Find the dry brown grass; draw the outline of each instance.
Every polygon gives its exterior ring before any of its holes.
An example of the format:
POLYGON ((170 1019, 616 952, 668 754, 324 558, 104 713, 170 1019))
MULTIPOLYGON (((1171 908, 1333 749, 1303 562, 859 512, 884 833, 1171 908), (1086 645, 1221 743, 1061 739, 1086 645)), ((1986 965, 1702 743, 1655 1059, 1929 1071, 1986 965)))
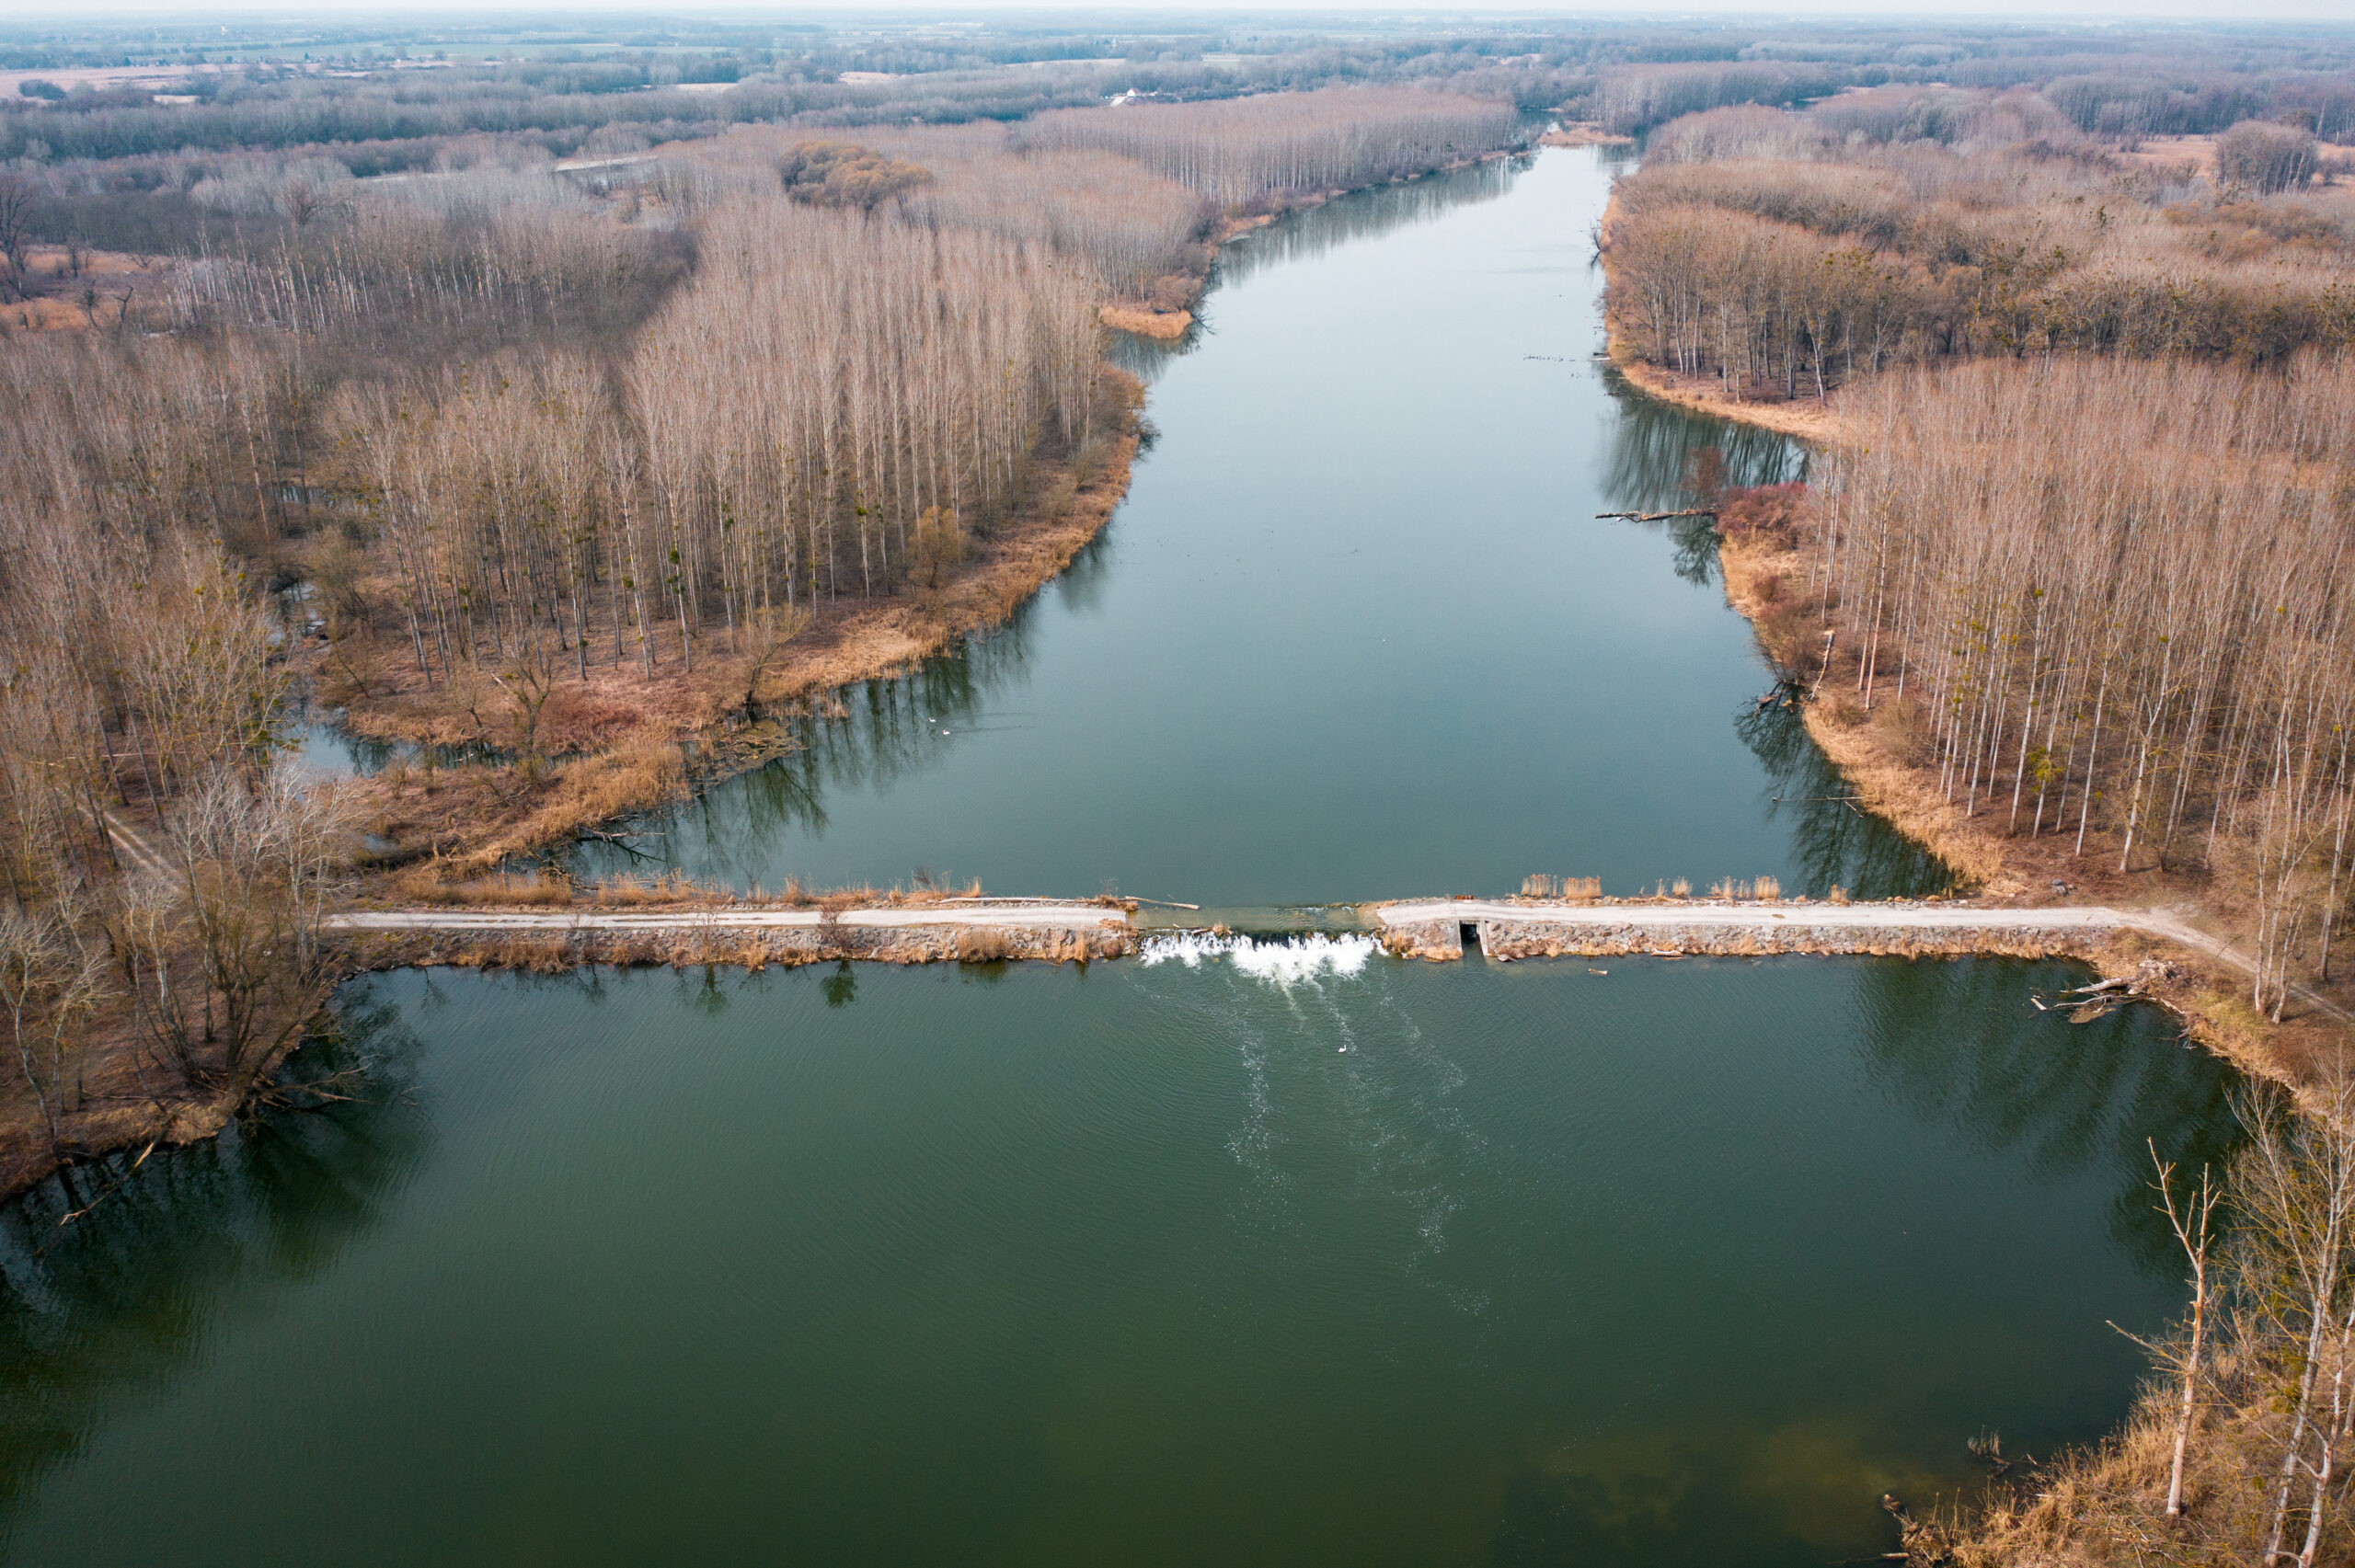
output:
POLYGON ((967 963, 983 963, 1005 960, 1013 950, 1004 933, 991 930, 975 929, 960 932, 954 942, 957 961, 967 963))
POLYGON ((1538 138, 1540 145, 1570 148, 1595 146, 1621 146, 1633 144, 1634 137, 1609 132, 1599 121, 1569 121, 1545 132, 1538 138))
POLYGON ((1809 396, 1795 400, 1775 401, 1727 397, 1722 381, 1713 376, 1687 375, 1623 354, 1615 341, 1611 351, 1615 368, 1633 386, 1660 400, 1717 417, 1733 418, 1809 441, 1828 443, 1844 432, 1836 393, 1827 401, 1809 396))
POLYGON ((177 265, 167 258, 106 251, 82 250, 78 273, 72 269, 65 246, 36 245, 27 247, 27 267, 17 301, 0 307, 0 330, 47 332, 92 330, 106 334, 124 329, 141 333, 152 326, 152 302, 161 299, 172 284, 177 265))
POLYGON ((1525 898, 1540 900, 1587 901, 1602 898, 1601 881, 1595 877, 1566 876, 1557 877, 1544 874, 1534 874, 1524 878, 1520 896, 1525 898))
MULTIPOLYGON (((1722 878, 1708 888, 1707 897, 1716 901, 1778 901, 1782 895, 1776 877, 1766 876, 1751 880, 1722 878)), ((1683 898, 1690 886, 1680 877, 1671 896, 1683 898)))
POLYGON ((511 873, 503 872, 459 880, 446 880, 442 864, 428 863, 408 869, 390 879, 392 890, 406 902, 430 906, 534 908, 569 905, 574 898, 570 884, 558 876, 538 872, 511 873))
POLYGON ((1099 317, 1108 326, 1163 341, 1174 341, 1184 337, 1194 318, 1187 310, 1159 311, 1147 306, 1115 304, 1102 307, 1099 317))

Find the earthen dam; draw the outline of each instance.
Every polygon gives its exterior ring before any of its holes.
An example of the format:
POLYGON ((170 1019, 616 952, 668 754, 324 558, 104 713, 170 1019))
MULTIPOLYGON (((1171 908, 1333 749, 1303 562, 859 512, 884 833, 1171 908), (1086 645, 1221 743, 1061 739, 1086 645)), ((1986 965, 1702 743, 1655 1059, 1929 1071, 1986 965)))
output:
POLYGON ((2083 956, 2117 933, 2138 932, 2234 962, 2232 948, 2166 910, 2097 906, 1987 907, 1947 899, 1882 901, 1611 899, 1560 901, 1453 898, 1213 911, 1132 900, 966 899, 829 908, 727 901, 637 908, 359 910, 328 918, 337 933, 412 938, 577 940, 587 957, 617 940, 741 944, 779 959, 847 956, 904 961, 933 957, 1104 958, 1136 952, 1158 932, 1227 930, 1265 937, 1363 933, 1397 956, 1454 961, 1473 953, 1496 961, 1563 956, 1815 954, 2083 956))

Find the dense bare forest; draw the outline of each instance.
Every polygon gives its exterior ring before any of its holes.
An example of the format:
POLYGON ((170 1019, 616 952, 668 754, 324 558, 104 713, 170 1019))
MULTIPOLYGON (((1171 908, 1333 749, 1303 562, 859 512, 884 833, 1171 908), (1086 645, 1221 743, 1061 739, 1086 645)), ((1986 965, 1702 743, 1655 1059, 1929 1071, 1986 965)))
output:
POLYGON ((2355 470, 2355 367, 2304 359, 2279 372, 2198 363, 2057 359, 1887 375, 1853 390, 1844 411, 1851 437, 1829 454, 1809 544, 1841 672, 1836 701, 1858 723, 1881 712, 1947 801, 2026 840, 2049 835, 2116 865, 2211 872, 2247 911, 2257 957, 2250 1003, 2278 1021, 2293 972, 2326 980, 2354 853, 2347 741, 2355 729, 2355 563, 2350 563, 2347 475, 2355 470), (2085 411, 2099 410, 2101 440, 2085 440, 2085 411))
POLYGON ((661 149, 617 183, 495 165, 358 186, 280 167, 264 224, 165 258, 78 331, 15 335, 0 356, 17 420, 0 452, 0 630, 12 652, 0 756, 11 911, 0 932, 0 975, 17 1046, 6 1182, 19 1185, 61 1153, 217 1126, 312 1014, 330 977, 317 917, 349 885, 362 833, 426 886, 671 794, 683 784, 679 738, 756 725, 785 701, 895 665, 1004 616, 1100 524, 1124 483, 1137 393, 1102 360, 1098 308, 1121 296, 1198 290, 1227 205, 1410 173, 1511 139, 1511 112, 1440 94, 1337 92, 1259 100, 1241 120, 1204 127, 1188 109, 1077 110, 1053 127, 896 128, 864 143, 765 126, 661 149), (313 689, 360 731, 424 742, 423 767, 339 787, 306 785, 277 762, 288 725, 313 689), (1185 162, 1210 138, 1221 181, 1209 194, 1148 166, 1185 162), (434 766, 437 744, 462 744, 473 765, 434 766))
POLYGON ((1747 101, 1656 124, 1602 235, 1614 352, 1648 384, 1735 410, 1795 401, 1829 408, 1808 483, 1719 494, 1706 464, 1693 480, 1718 521, 1728 586, 1809 699, 1809 727, 1877 804, 1958 847, 2016 895, 2173 900, 2252 961, 2236 985, 2218 972, 2184 990, 2202 1030, 2303 1096, 2295 1115, 2257 1095, 2245 1106, 2253 1148, 2231 1172, 2159 1173, 2196 1289, 2192 1314, 2155 1348, 2155 1374, 2126 1430, 2098 1448, 2004 1471, 1982 1505, 1905 1525, 1910 1561, 1967 1564, 2339 1561, 2349 1409, 2349 1093, 2343 1058, 2344 923, 2355 864, 2348 738, 2355 728, 2355 199, 2348 185, 2343 74, 2205 83, 2051 82, 2038 90, 1978 88, 1953 83, 1842 92, 1793 110, 1747 101))
POLYGON ((1805 552, 1805 590, 1754 604, 1785 661, 1846 696, 1820 711, 1870 721, 1877 752, 1918 768, 1967 821, 1997 810, 2014 860, 2064 833, 2071 857, 2195 876, 2258 949, 2252 1005, 2278 1020, 2297 974, 2323 983, 2348 877, 2347 781, 2335 744, 2351 692, 2340 544, 2349 524, 2346 348, 2355 341, 2355 205, 2343 187, 2319 184, 2314 132, 2292 124, 2242 124, 2194 149, 2209 166, 2097 143, 2037 95, 1936 90, 1850 93, 1799 115, 1760 108, 1711 110, 1661 126, 1615 195, 1606 249, 1614 352, 1752 397, 1819 399, 1846 385, 1812 495, 1732 503, 1720 521, 1740 554, 1781 546, 1805 552))
POLYGON ((1039 116, 1032 132, 1041 145, 1097 147, 1131 157, 1223 206, 1240 206, 1272 191, 1333 189, 1361 186, 1460 161, 1510 141, 1515 116, 1507 105, 1396 89, 1386 91, 1318 95, 1301 100, 1258 98, 1183 107, 1147 107, 1121 115, 1060 112, 1039 116))
POLYGON ((2246 121, 2186 147, 2091 136, 2041 95, 1939 88, 1846 93, 1799 114, 1756 107, 1708 110, 1660 126, 1616 192, 1606 247, 1614 351, 1746 397, 1820 399, 1846 385, 1814 493, 1768 507, 1744 500, 1722 520, 1740 550, 1779 544, 1806 552, 1806 590, 1757 607, 1786 660, 1845 695, 1821 711, 1870 721, 1877 752, 1919 768, 1966 820, 1997 811, 2015 860, 2063 835, 2072 859, 2192 876, 2247 932, 2260 956, 2250 1002, 2278 1020, 2297 975, 2323 983, 2348 879, 2347 784, 2336 741, 2351 692, 2340 546, 2349 521, 2346 348, 2355 344, 2355 197, 2336 182, 2310 125, 2246 121))
POLYGON ((2347 281, 2355 252, 2355 188, 2313 182, 2341 161, 2302 125, 2244 123, 2200 148, 2128 152, 2085 134, 2039 96, 1892 89, 1832 98, 1802 116, 1757 108, 1718 109, 1664 125, 1649 138, 1642 170, 1621 183, 1611 225, 1612 317, 1623 351, 1683 374, 1714 377, 1732 395, 1820 395, 1851 375, 1898 364, 2062 350, 2147 356, 2182 352, 2259 363, 2355 343, 2355 297, 2347 281))

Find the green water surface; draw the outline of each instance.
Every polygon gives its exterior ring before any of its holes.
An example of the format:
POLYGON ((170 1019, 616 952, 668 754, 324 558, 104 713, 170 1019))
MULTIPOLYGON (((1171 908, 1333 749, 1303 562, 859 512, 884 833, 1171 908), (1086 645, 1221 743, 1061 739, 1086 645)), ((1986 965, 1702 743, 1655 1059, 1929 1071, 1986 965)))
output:
POLYGON ((2193 1156, 2223 1137, 2224 1074, 2137 1010, 2078 1029, 2026 1009, 2025 991, 2066 982, 2062 966, 1867 960, 1425 966, 1373 958, 1288 980, 1225 960, 1047 968, 603 974, 558 982, 408 971, 354 988, 375 1091, 366 1103, 275 1120, 149 1166, 62 1235, 63 1195, 41 1194, 10 1223, 0 1419, 10 1560, 58 1563, 777 1562, 1822 1564, 1889 1543, 1877 1499, 1968 1484, 1965 1438, 1995 1428, 2016 1452, 2094 1435, 2120 1413, 2136 1355, 2104 1320, 2148 1329, 2179 1299, 2166 1238, 2148 1210, 2142 1137, 2193 1156))
MULTIPOLYGON (((2144 1138, 2192 1162, 2225 1147, 2227 1074, 2141 1008, 2076 1028, 2028 1002, 2077 979, 2067 965, 1828 959, 1403 964, 1348 935, 1089 966, 587 973, 555 980, 404 971, 346 990, 347 1037, 305 1049, 303 1071, 365 1070, 323 1110, 258 1115, 213 1144, 81 1170, 0 1218, 0 1554, 24 1563, 1466 1563, 1809 1568, 1888 1549, 1887 1490, 1922 1505, 1972 1482, 1965 1439, 1993 1429, 2015 1454, 2098 1435, 2126 1410, 2140 1362, 2109 1322, 2149 1331, 2182 1303, 2181 1275, 2149 1199, 2144 1138)), ((599 846, 582 869, 668 864, 764 886, 978 875, 998 891, 1131 893, 1231 906, 1513 888, 1528 872, 1600 876, 1610 888, 1774 874, 1791 890, 1921 891, 1944 880, 1936 863, 1855 809, 1786 710, 1754 704, 1771 678, 1719 592, 1706 532, 1595 521, 1594 511, 1669 506, 1694 450, 1717 445, 1739 478, 1794 472, 1789 447, 1631 399, 1598 370, 1591 235, 1608 181, 1593 153, 1557 152, 1333 202, 1235 247, 1196 340, 1173 354, 1133 344, 1161 434, 1108 533, 1008 628, 907 678, 861 688, 798 755, 634 826, 637 857, 599 846)))

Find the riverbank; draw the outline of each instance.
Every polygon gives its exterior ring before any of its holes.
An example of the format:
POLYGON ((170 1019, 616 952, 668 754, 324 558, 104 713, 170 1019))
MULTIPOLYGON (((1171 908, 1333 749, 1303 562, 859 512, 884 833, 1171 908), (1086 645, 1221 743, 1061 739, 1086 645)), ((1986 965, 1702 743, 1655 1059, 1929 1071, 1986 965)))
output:
MULTIPOLYGON (((1925 716, 1913 701, 1884 699, 1867 709, 1853 692, 1855 641, 1805 586, 1815 579, 1819 563, 1795 537, 1775 528, 1749 528, 1718 534, 1717 559, 1727 601, 1751 625, 1766 658, 1804 695, 1798 707, 1809 737, 1846 779, 1857 804, 1948 863, 1984 900, 2026 907, 2087 901, 2141 910, 2171 909, 2198 941, 2144 936, 2116 956, 2096 948, 2084 955, 2111 976, 2131 972, 2155 941, 2178 962, 2167 999, 2201 1043, 2252 1074, 2296 1088, 2314 1083, 2318 1064, 2343 1047, 2355 996, 2303 990, 2279 1024, 2261 1014, 2250 1001, 2240 911, 2213 880, 2154 866, 2120 871, 2113 857, 2081 854, 2074 835, 2016 835, 2005 815, 1967 810, 1952 803, 1935 771, 1916 764, 1924 746, 1925 716)), ((1729 396, 1717 378, 1683 376, 1638 359, 1606 311, 1607 352, 1616 373, 1647 395, 1709 416, 1776 432, 1823 449, 1848 437, 1836 391, 1829 400, 1758 401, 1729 396)))
POLYGON ((1740 421, 1805 441, 1823 443, 1839 438, 1844 429, 1834 398, 1820 400, 1810 397, 1768 402, 1729 395, 1717 377, 1683 375, 1621 352, 1614 345, 1610 360, 1617 372, 1632 385, 1655 399, 1710 416, 1740 421))
MULTIPOLYGON (((50 1175, 116 1153, 138 1150, 133 1165, 157 1148, 200 1143, 219 1134, 246 1104, 255 1087, 267 1083, 298 1042, 293 1035, 265 1054, 249 1082, 216 1087, 189 1083, 145 1056, 130 1014, 117 1012, 94 1025, 83 1050, 75 1104, 59 1113, 57 1140, 52 1144, 39 1105, 17 1073, 11 1076, 0 1105, 0 1202, 14 1198, 50 1175)), ((77 1209, 91 1200, 68 1184, 67 1194, 77 1209)))
MULTIPOLYGON (((2131 933, 2076 951, 2109 979, 2134 978, 2154 953, 2165 958, 2169 971, 2152 995, 2183 1016, 2191 1037, 2252 1075, 2300 1090, 2315 1083, 2319 1067, 2345 1047, 2350 998, 2300 989, 2279 1024, 2259 1013, 2250 1001, 2248 969, 2234 914, 2209 880, 2149 867, 2120 873, 2108 859, 2077 854, 2071 836, 2018 837, 1994 813, 1970 814, 1947 800, 1935 772, 1914 764, 1921 715, 1909 704, 1883 701, 1868 712, 1825 676, 1823 607, 1795 588, 1809 581, 1812 563, 1805 551, 1763 530, 1719 536, 1717 556, 1727 601, 1750 623, 1768 660, 1808 693, 1798 707, 1807 733, 1852 788, 1857 804, 1952 865, 1981 898, 2023 909, 2088 899, 2126 909, 2175 910, 2178 931, 2131 933)), ((1614 359, 1632 385, 1680 406, 1825 445, 1843 433, 1835 407, 1795 418, 1788 405, 1761 405, 1708 395, 1653 367, 1632 364, 1614 344, 1614 359)))
MULTIPOLYGON (((634 666, 592 666, 586 685, 566 682, 543 714, 547 750, 579 749, 534 774, 518 767, 396 765, 336 784, 357 824, 374 838, 360 894, 430 899, 512 857, 544 849, 618 817, 680 800, 701 780, 752 767, 793 746, 787 720, 850 683, 896 673, 962 639, 998 627, 1100 533, 1127 488, 1138 441, 1132 419, 1092 473, 1080 476, 1066 464, 1039 464, 1024 504, 939 589, 829 610, 764 670, 758 686, 759 719, 729 711, 729 685, 746 673, 717 637, 692 676, 673 664, 649 680, 634 666)), ((0 1199, 21 1193, 59 1169, 121 1152, 201 1142, 222 1131, 297 1045, 304 1029, 292 1026, 255 1070, 227 1085, 191 1084, 157 1061, 124 1008, 94 1023, 81 1049, 76 1104, 60 1114, 56 1142, 21 1074, 11 1074, 0 1107, 0 1199)), ((512 933, 468 939, 410 936, 339 944, 328 982, 351 973, 418 962, 546 969, 579 963, 706 962, 789 963, 853 956, 887 960, 1101 957, 1096 945, 1048 931, 1002 937, 958 930, 867 942, 853 928, 848 937, 792 935, 728 948, 615 933, 569 944, 512 933)), ((403 676, 404 642, 385 635, 362 647, 350 639, 311 652, 311 679, 326 697, 346 703, 349 726, 362 735, 434 747, 480 738, 446 689, 430 696, 403 676)), ((155 861, 129 823, 112 829, 128 860, 155 861)), ((1134 410, 1136 382, 1109 367, 1134 410)))
POLYGON ((2193 1037, 2250 1074, 2296 1088, 2307 1087, 2346 1042, 2350 998, 2300 988, 2279 1024, 2257 1013, 2249 997, 2249 967, 2235 912, 2211 880, 2153 867, 2120 872, 2109 856, 2078 854, 2072 835, 2017 836, 1999 813, 1970 813, 1947 799, 1935 771, 1914 764, 1922 716, 1913 704, 1886 700, 1868 711, 1846 691, 1844 680, 1825 679, 1822 608, 1792 587, 1808 581, 1810 562, 1804 551, 1755 532, 1720 537, 1718 557, 1728 602, 1750 622, 1769 660, 1809 692, 1798 707, 1808 734, 1852 788, 1857 803, 1949 863, 1990 903, 2028 909, 2085 899, 2139 910, 2172 910, 2180 931, 2146 935, 2114 954, 2107 944, 2084 954, 2111 978, 2131 973, 2155 944, 2178 965, 2164 1000, 2184 1016, 2193 1037))
MULTIPOLYGON (((408 866, 406 890, 420 892, 419 861, 436 881, 473 876, 512 857, 542 851, 615 818, 683 799, 698 781, 745 770, 794 747, 789 721, 856 682, 898 674, 970 637, 995 630, 1067 567, 1105 528, 1130 486, 1143 391, 1134 378, 1108 365, 1102 371, 1126 403, 1122 429, 1093 465, 1039 461, 1023 500, 942 585, 866 601, 836 601, 753 670, 725 632, 706 631, 692 671, 671 655, 650 676, 635 662, 592 665, 584 682, 565 669, 539 719, 538 748, 556 758, 535 775, 516 767, 394 766, 340 786, 379 847, 373 858, 379 868, 408 866)), ((507 733, 482 724, 479 693, 423 689, 401 639, 380 633, 354 650, 351 638, 314 655, 314 679, 322 702, 342 707, 344 727, 359 736, 426 747, 473 744, 506 750, 507 733)))

